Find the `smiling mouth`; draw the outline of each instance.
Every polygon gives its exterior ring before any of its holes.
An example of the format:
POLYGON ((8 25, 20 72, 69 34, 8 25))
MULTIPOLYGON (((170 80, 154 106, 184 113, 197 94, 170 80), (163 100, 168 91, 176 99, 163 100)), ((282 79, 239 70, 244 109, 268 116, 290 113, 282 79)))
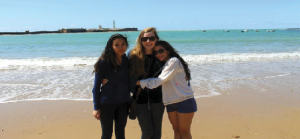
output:
POLYGON ((121 50, 121 51, 118 52, 121 53, 125 52, 125 50, 121 50))
POLYGON ((162 56, 158 56, 159 59, 162 59, 164 57, 162 56))

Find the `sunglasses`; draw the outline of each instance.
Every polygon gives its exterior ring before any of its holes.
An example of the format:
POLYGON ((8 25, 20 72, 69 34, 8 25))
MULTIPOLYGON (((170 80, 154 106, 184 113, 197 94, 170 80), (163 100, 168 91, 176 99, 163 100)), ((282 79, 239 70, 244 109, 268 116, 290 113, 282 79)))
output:
POLYGON ((154 53, 155 55, 164 53, 164 50, 166 49, 160 49, 156 51, 154 51, 154 53))
POLYGON ((141 40, 142 42, 146 42, 149 38, 149 41, 153 41, 157 38, 153 37, 142 37, 141 40))

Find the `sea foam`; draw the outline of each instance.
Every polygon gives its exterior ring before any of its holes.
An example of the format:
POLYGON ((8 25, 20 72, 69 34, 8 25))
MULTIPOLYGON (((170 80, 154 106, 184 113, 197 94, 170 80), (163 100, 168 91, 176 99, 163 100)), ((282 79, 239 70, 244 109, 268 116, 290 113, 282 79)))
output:
POLYGON ((284 60, 289 59, 287 60, 296 59, 300 59, 300 52, 296 51, 294 52, 290 52, 272 53, 231 53, 217 54, 199 55, 183 55, 183 58, 188 62, 223 62, 242 61, 265 61, 280 60, 284 60))
MULTIPOLYGON (((247 61, 263 61, 282 60, 289 59, 287 60, 296 59, 300 59, 300 54, 299 50, 294 52, 269 53, 228 53, 218 54, 196 55, 182 55, 184 59, 188 62, 196 63, 211 62, 224 62, 247 61)), ((67 68, 67 67, 71 68, 75 66, 93 66, 97 60, 99 58, 95 57, 78 57, 56 58, 52 58, 43 57, 39 58, 17 59, 0 59, 0 69, 17 69, 27 67, 31 68, 46 67, 62 67, 67 68)))

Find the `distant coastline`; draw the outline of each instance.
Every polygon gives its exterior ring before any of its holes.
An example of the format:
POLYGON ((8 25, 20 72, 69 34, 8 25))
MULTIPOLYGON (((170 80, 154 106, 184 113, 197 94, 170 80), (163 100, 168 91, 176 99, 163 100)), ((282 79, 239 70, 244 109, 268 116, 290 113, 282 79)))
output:
MULTIPOLYGON (((31 31, 27 30, 24 32, 0 32, 0 36, 3 35, 18 35, 37 34, 41 34, 60 33, 81 33, 100 32, 126 32, 135 31, 139 31, 138 28, 137 28, 131 27, 133 28, 114 28, 116 29, 110 28, 98 28, 100 29, 95 28, 91 29, 79 28, 69 28, 65 29, 63 28, 56 31, 35 31, 29 32, 31 31)), ((284 28, 280 29, 249 29, 250 30, 244 29, 216 29, 198 30, 160 30, 163 31, 200 31, 204 32, 209 31, 217 31, 219 30, 225 32, 236 31, 241 32, 239 31, 244 32, 245 30, 250 31, 257 31, 255 32, 264 31, 270 32, 273 30, 273 31, 278 30, 289 30, 294 31, 292 30, 299 31, 300 29, 300 28, 284 28)))
POLYGON ((107 28, 93 29, 77 28, 70 28, 66 29, 62 28, 64 29, 60 29, 56 31, 35 31, 31 32, 28 30, 27 30, 24 32, 0 32, 0 35, 19 35, 36 34, 41 34, 58 33, 77 33, 94 32, 114 32, 131 31, 138 31, 138 28, 119 28, 113 29, 107 28))
POLYGON ((285 30, 300 30, 300 28, 288 28, 285 30))

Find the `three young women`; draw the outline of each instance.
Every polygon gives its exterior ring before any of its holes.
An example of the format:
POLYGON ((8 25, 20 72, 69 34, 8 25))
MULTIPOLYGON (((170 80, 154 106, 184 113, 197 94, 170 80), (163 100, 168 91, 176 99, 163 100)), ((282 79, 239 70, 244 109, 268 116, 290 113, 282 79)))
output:
POLYGON ((117 139, 125 138, 124 130, 127 122, 129 95, 129 90, 134 93, 132 98, 138 98, 138 119, 142 132, 142 139, 160 139, 161 135, 162 119, 164 111, 164 105, 167 105, 167 110, 169 119, 173 127, 175 139, 186 139, 191 138, 190 128, 194 114, 197 110, 194 94, 189 84, 191 77, 187 63, 182 59, 174 48, 168 43, 164 41, 160 41, 155 28, 150 27, 143 30, 140 34, 137 40, 137 45, 129 52, 129 60, 130 72, 128 67, 128 60, 124 54, 128 46, 127 38, 119 34, 111 36, 101 56, 95 65, 95 82, 93 91, 94 107, 93 116, 101 121, 102 131, 102 139, 111 138, 113 126, 113 121, 115 121, 115 132, 117 139), (128 78, 129 72, 131 76, 131 83, 134 83, 138 80, 142 80, 136 84, 141 86, 143 89, 138 97, 136 93, 139 87, 128 83, 128 78), (102 79, 106 79, 106 84, 102 84, 102 79), (165 63, 164 67, 160 61, 165 63), (150 79, 143 79, 145 77, 150 79), (101 83, 102 86, 100 91, 101 83), (163 86, 161 90, 161 85, 163 86), (163 102, 162 100, 163 93, 163 102))
POLYGON ((125 139, 125 127, 127 122, 128 112, 128 103, 130 102, 129 81, 129 67, 128 59, 125 54, 126 49, 127 51, 128 45, 127 38, 120 34, 113 34, 109 39, 105 48, 100 57, 94 66, 95 78, 93 92, 94 111, 93 112, 94 117, 100 121, 102 129, 102 135, 101 139, 111 139, 113 131, 113 123, 115 123, 115 133, 116 139, 125 139), (106 85, 102 84, 102 79, 107 79, 106 85))
POLYGON ((137 85, 141 85, 142 88, 148 88, 152 89, 162 85, 163 101, 164 105, 166 105, 169 119, 173 127, 174 133, 174 139, 191 139, 192 137, 190 132, 192 120, 195 112, 197 111, 197 107, 196 102, 194 98, 194 93, 191 87, 189 82, 191 78, 190 69, 189 71, 188 65, 172 46, 168 42, 164 41, 157 41, 154 49, 154 53, 159 60, 165 62, 162 72, 159 77, 155 78, 144 79, 137 82, 137 85))

